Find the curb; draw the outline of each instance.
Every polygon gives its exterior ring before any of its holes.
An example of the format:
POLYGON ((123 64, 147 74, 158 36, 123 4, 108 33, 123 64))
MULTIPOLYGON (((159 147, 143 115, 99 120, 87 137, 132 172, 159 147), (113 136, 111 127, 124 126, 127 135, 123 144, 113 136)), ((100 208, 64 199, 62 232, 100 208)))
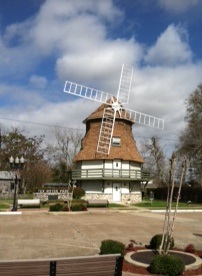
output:
POLYGON ((0 215, 20 215, 23 213, 20 211, 14 211, 16 212, 12 211, 7 211, 5 212, 0 212, 0 215))

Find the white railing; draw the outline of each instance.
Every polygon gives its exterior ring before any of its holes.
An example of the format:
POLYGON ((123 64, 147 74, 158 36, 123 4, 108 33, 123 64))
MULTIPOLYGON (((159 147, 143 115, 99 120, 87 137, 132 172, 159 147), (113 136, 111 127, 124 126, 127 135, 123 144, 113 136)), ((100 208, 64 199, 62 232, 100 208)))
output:
POLYGON ((91 178, 125 178, 140 179, 144 178, 145 179, 149 179, 149 173, 142 172, 141 170, 127 170, 109 169, 83 169, 81 170, 73 170, 72 173, 72 179, 91 178))

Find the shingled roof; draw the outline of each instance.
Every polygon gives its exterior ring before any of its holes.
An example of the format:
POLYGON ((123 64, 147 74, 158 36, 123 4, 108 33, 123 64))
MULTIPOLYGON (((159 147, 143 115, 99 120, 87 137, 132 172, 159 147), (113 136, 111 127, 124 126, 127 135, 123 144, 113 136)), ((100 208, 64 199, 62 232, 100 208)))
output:
POLYGON ((110 100, 108 100, 107 103, 103 104, 99 107, 82 122, 86 124, 86 132, 85 136, 82 141, 82 145, 81 149, 73 161, 76 162, 87 160, 97 160, 104 159, 108 160, 119 159, 128 161, 132 161, 142 163, 144 162, 142 158, 137 149, 136 144, 133 137, 132 130, 132 126, 135 122, 127 118, 121 118, 117 111, 116 118, 114 128, 113 137, 121 137, 121 142, 120 146, 111 146, 109 156, 97 153, 97 146, 100 130, 104 108, 109 107, 110 100))
MULTIPOLYGON (((88 116, 88 117, 82 122, 86 124, 87 121, 94 119, 102 119, 103 115, 104 108, 109 107, 112 102, 112 99, 109 99, 105 102, 107 103, 104 103, 98 107, 95 111, 88 116)), ((125 120, 128 120, 133 123, 135 122, 129 118, 129 114, 127 117, 127 114, 123 108, 122 111, 122 116, 125 117, 125 120)), ((118 112, 116 114, 116 118, 120 118, 120 116, 118 112)), ((115 101, 117 100, 116 97, 113 97, 114 102, 115 101)))

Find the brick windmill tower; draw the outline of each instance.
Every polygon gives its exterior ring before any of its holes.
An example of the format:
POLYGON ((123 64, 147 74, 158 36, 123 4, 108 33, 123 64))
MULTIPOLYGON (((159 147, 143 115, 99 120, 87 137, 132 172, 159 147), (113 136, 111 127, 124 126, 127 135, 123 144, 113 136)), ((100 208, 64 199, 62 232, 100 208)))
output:
POLYGON ((72 94, 92 100, 102 102, 101 106, 94 112, 84 120, 86 127, 86 134, 82 141, 81 150, 74 159, 75 167, 72 173, 72 177, 86 192, 86 199, 108 199, 109 201, 118 202, 130 200, 136 202, 141 200, 140 183, 143 181, 148 180, 147 176, 142 173, 142 168, 143 160, 138 151, 132 133, 132 127, 134 123, 138 123, 161 129, 163 129, 164 121, 161 119, 129 109, 123 108, 123 104, 128 103, 133 71, 132 67, 123 65, 120 80, 117 98, 107 93, 67 81, 65 84, 64 92, 72 94))

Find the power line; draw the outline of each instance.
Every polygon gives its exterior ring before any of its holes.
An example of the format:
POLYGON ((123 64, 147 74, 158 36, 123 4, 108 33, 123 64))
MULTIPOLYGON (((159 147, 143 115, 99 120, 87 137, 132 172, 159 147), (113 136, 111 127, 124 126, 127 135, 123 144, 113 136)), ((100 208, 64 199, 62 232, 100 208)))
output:
MULTIPOLYGON (((84 129, 76 128, 65 126, 55 125, 42 123, 30 121, 21 120, 12 118, 4 117, 0 116, 0 121, 1 119, 4 120, 13 121, 21 123, 37 125, 39 125, 47 127, 61 128, 65 129, 69 129, 73 130, 80 131, 84 132, 85 130, 84 129)), ((178 141, 178 139, 170 138, 160 138, 160 140, 171 141, 178 141)), ((152 138, 151 137, 145 136, 135 136, 135 138, 148 139, 152 138)))
POLYGON ((42 123, 29 121, 19 120, 11 118, 1 117, 0 118, 0 119, 12 121, 23 123, 30 124, 39 125, 49 127, 60 128, 69 129, 81 131, 83 131, 85 130, 77 128, 62 126, 58 125, 54 125, 42 123))
MULTIPOLYGON (((178 139, 176 138, 159 138, 159 140, 163 140, 174 141, 178 141, 178 139)), ((146 136, 148 137, 144 136, 136 136, 134 137, 139 138, 150 139, 151 137, 146 136)))

